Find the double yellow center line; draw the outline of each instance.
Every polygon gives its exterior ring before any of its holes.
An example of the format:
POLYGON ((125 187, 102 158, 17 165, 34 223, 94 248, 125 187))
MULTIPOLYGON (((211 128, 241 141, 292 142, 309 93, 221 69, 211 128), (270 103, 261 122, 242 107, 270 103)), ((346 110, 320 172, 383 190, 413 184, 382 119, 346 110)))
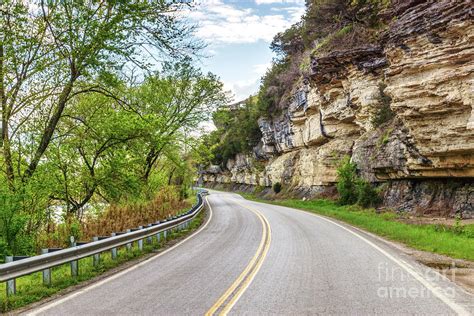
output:
POLYGON ((261 267, 269 249, 271 241, 271 231, 270 226, 267 220, 258 210, 248 207, 237 202, 233 201, 242 207, 251 211, 257 215, 262 225, 262 237, 257 251, 245 269, 227 290, 208 311, 205 315, 207 316, 216 315, 226 315, 232 308, 248 287, 261 267))

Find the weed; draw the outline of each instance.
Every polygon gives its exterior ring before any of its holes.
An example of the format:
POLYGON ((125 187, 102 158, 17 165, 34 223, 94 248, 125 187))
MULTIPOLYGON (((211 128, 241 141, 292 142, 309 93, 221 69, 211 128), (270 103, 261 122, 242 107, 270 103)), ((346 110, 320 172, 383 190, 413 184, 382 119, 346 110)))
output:
POLYGON ((47 228, 49 233, 45 232, 39 235, 38 240, 39 248, 46 248, 65 247, 69 246, 69 240, 70 236, 74 236, 76 240, 90 240, 95 236, 107 236, 114 232, 119 232, 163 219, 169 215, 177 215, 180 210, 189 208, 195 199, 194 194, 189 200, 182 200, 178 188, 171 186, 159 191, 152 200, 130 203, 122 205, 111 204, 104 212, 96 214, 88 214, 81 223, 73 219, 69 219, 63 224, 50 223, 47 228))
POLYGON ((461 234, 463 233, 464 229, 463 225, 461 223, 461 219, 462 219, 460 215, 458 213, 455 218, 455 223, 453 227, 453 231, 456 233, 461 234))

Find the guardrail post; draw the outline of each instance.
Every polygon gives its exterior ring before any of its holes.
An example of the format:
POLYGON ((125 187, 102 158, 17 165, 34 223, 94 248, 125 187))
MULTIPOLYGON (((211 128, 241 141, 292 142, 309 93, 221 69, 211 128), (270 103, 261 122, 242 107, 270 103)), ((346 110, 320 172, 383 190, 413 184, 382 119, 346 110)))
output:
MULTIPOLYGON (((74 278, 78 277, 78 260, 74 260, 70 262, 71 276, 74 278)), ((73 236, 70 236, 70 246, 75 248, 76 244, 75 240, 73 236)))
MULTIPOLYGON (((98 253, 93 255, 93 266, 95 267, 99 265, 100 261, 100 253, 98 253)), ((93 240, 94 242, 99 240, 99 237, 95 236, 97 237, 93 237, 93 240)))
MULTIPOLYGON (((112 248, 111 251, 111 256, 112 260, 116 260, 117 258, 117 248, 112 248)), ((111 233, 112 238, 113 237, 116 236, 116 233, 111 233)))
POLYGON ((160 232, 156 233, 157 244, 158 243, 160 243, 161 239, 161 233, 160 232))
MULTIPOLYGON (((126 245, 127 251, 130 251, 132 248, 132 243, 127 243, 126 245)), ((130 233, 131 231, 131 229, 127 229, 126 232, 126 233, 130 233)))
MULTIPOLYGON (((11 279, 6 282, 6 295, 9 296, 16 294, 16 279, 11 279)), ((6 256, 5 261, 6 263, 13 262, 13 256, 6 256)))
MULTIPOLYGON (((143 249, 143 239, 139 239, 138 242, 138 247, 141 252, 143 249)), ((143 229, 143 226, 139 226, 138 229, 143 229)))
MULTIPOLYGON (((42 271, 43 283, 46 286, 51 286, 51 268, 49 268, 42 271)), ((50 250, 46 248, 41 250, 41 254, 47 254, 49 251, 50 250)))
MULTIPOLYGON (((152 244, 152 236, 148 236, 150 237, 147 237, 147 244, 152 244)), ((154 226, 152 224, 148 224, 147 227, 148 228, 154 226)))
POLYGON ((167 240, 167 230, 164 230, 163 235, 164 240, 167 240))

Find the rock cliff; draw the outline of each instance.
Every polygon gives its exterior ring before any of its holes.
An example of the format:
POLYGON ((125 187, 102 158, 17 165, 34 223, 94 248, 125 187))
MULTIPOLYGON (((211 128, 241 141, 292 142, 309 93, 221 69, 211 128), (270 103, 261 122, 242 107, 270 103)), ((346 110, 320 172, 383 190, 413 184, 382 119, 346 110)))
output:
POLYGON ((311 56, 311 74, 295 86, 292 100, 280 115, 258 120, 263 137, 252 155, 239 154, 227 162, 225 170, 209 169, 203 175, 203 181, 213 183, 234 183, 268 187, 277 181, 300 195, 316 196, 333 191, 338 161, 345 155, 350 155, 364 179, 384 185, 384 205, 395 210, 453 216, 474 217, 474 37, 473 6, 471 1, 412 1, 395 2, 387 16, 396 16, 382 35, 378 44, 361 48, 336 51, 324 56, 311 56), (388 111, 390 118, 381 124, 376 124, 381 111, 388 111))

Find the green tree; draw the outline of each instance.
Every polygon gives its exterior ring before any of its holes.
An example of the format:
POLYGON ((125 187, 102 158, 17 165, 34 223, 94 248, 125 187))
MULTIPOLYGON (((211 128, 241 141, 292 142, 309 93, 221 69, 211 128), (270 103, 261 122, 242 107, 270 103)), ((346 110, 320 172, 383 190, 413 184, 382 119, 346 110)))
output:
POLYGON ((137 105, 137 112, 153 127, 147 136, 146 145, 136 149, 144 151, 142 155, 144 157, 142 179, 146 183, 154 169, 157 161, 165 147, 176 140, 177 134, 185 134, 198 129, 200 123, 208 119, 213 111, 227 103, 228 99, 223 90, 223 86, 216 76, 210 73, 204 74, 192 65, 188 59, 183 62, 174 64, 166 64, 162 72, 153 76, 147 77, 144 83, 136 88, 133 93, 133 103, 137 105))
MULTIPOLYGON (((115 201, 142 193, 143 152, 136 148, 148 148, 157 126, 164 126, 164 135, 169 131, 163 123, 158 123, 159 111, 148 107, 149 102, 136 102, 135 91, 148 83, 135 84, 122 80, 135 68, 151 79, 155 68, 169 68, 156 66, 164 61, 174 61, 173 67, 184 64, 189 68, 191 63, 189 58, 196 55, 202 45, 192 37, 193 27, 187 24, 179 13, 187 8, 188 4, 169 1, 136 2, 124 1, 38 1, 32 6, 29 2, 6 0, 0 4, 0 99, 1 114, 0 193, 6 205, 0 209, 0 242, 6 251, 23 252, 30 249, 39 230, 49 229, 49 224, 62 210, 80 217, 80 211, 98 197, 106 201, 115 201)), ((161 101, 167 93, 189 92, 191 90, 171 90, 161 89, 161 101)), ((192 115, 180 105, 175 106, 185 118, 192 115)), ((185 73, 177 73, 168 80, 188 79, 184 77, 185 73)), ((163 137, 155 142, 171 143, 171 137, 163 137)), ((175 104, 163 104, 164 112, 175 104)), ((213 81, 219 88, 217 78, 208 75, 213 81)), ((188 94, 178 100, 191 99, 188 94)))
POLYGON ((22 2, 6 0, 1 5, 2 38, 0 46, 0 92, 2 112, 2 143, 5 168, 10 188, 14 183, 15 175, 26 181, 34 174, 53 138, 63 113, 72 99, 81 94, 95 92, 110 94, 108 89, 109 80, 122 69, 123 65, 132 64, 144 69, 151 66, 145 53, 152 50, 163 52, 162 56, 180 58, 195 53, 201 44, 189 40, 192 28, 182 23, 175 12, 183 9, 183 5, 168 1, 137 2, 121 1, 103 2, 85 1, 41 1, 38 7, 32 7, 22 2), (20 170, 15 169, 11 149, 24 138, 21 126, 33 118, 38 121, 38 126, 42 126, 41 131, 36 131, 34 137, 30 137, 30 148, 22 154, 27 154, 28 165, 20 170))
POLYGON ((208 148, 211 148, 212 156, 209 162, 216 164, 224 164, 238 153, 249 153, 257 145, 261 138, 261 132, 258 125, 258 118, 260 114, 257 104, 257 97, 251 97, 234 108, 225 107, 213 113, 213 118, 214 124, 218 129, 210 133, 204 140, 208 148))

